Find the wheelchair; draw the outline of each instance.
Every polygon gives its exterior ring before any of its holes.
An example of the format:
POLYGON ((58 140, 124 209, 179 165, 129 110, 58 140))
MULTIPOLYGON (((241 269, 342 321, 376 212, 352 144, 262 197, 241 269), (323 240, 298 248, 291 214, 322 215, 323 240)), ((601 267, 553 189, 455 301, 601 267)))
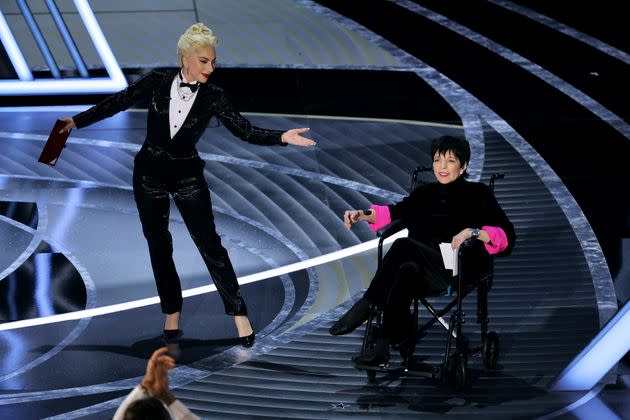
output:
MULTIPOLYGON (((462 262, 464 254, 472 247, 473 239, 469 239, 462 244, 458 250, 458 274, 453 276, 452 283, 455 287, 438 295, 413 297, 412 330, 407 338, 401 344, 390 344, 390 348, 399 352, 402 358, 402 366, 398 368, 389 367, 389 362, 379 366, 361 364, 358 357, 353 359, 353 366, 359 370, 366 371, 369 382, 374 382, 377 372, 387 373, 400 372, 407 376, 426 377, 443 382, 453 387, 456 392, 462 390, 467 384, 467 374, 468 357, 473 354, 480 354, 486 368, 492 369, 496 368, 499 356, 499 336, 495 331, 488 331, 488 294, 492 286, 493 278, 493 269, 471 282, 459 281, 462 273, 462 262), (414 352, 419 339, 437 322, 442 325, 448 332, 445 351, 442 363, 437 365, 417 366, 414 360, 414 352), (477 322, 480 326, 481 334, 480 344, 472 347, 462 332, 465 316, 462 307, 463 299, 477 289, 477 322), (426 298, 454 294, 454 298, 441 309, 436 309, 426 298), (419 302, 424 306, 433 317, 423 325, 418 326, 419 310, 419 302), (443 318, 451 312, 449 323, 443 318)), ((366 325, 361 352, 362 356, 374 350, 378 336, 383 328, 383 310, 372 304, 366 325)), ((380 237, 378 245, 378 268, 380 269, 383 258, 383 244, 385 239, 406 228, 401 221, 395 220, 377 233, 380 237)), ((419 165, 412 174, 411 191, 423 183, 419 178, 419 174, 433 169, 419 165)), ((505 178, 503 173, 493 173, 488 184, 493 193, 495 180, 505 178)))

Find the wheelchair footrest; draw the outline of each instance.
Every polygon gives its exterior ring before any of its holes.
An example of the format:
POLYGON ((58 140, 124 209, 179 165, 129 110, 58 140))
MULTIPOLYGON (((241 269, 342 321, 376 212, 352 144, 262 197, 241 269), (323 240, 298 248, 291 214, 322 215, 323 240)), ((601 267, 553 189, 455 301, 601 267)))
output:
POLYGON ((410 366, 404 370, 404 375, 411 377, 417 377, 430 378, 436 380, 440 380, 442 374, 440 365, 426 365, 416 365, 410 366))
POLYGON ((387 363, 383 365, 372 365, 362 364, 357 362, 353 360, 352 363, 354 368, 358 369, 359 370, 371 371, 380 372, 392 372, 392 369, 389 368, 389 364, 387 363))

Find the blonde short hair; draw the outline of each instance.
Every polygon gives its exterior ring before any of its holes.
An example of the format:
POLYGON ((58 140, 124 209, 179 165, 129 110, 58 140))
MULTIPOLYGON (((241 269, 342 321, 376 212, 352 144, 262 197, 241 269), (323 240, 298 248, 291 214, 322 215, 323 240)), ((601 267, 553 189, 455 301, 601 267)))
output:
POLYGON ((218 44, 219 40, 215 35, 214 37, 212 30, 210 29, 202 23, 198 22, 190 26, 180 37, 177 45, 178 51, 178 57, 182 57, 189 54, 200 47, 212 46, 213 47, 218 44))

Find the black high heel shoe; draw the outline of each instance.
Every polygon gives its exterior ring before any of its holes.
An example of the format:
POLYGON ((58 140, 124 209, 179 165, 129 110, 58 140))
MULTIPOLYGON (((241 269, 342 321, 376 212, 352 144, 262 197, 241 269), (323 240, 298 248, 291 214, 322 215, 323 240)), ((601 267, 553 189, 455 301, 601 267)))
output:
POLYGON ((248 348, 252 347, 255 341, 255 333, 252 329, 252 333, 250 335, 243 337, 239 337, 241 342, 241 344, 244 348, 248 348))

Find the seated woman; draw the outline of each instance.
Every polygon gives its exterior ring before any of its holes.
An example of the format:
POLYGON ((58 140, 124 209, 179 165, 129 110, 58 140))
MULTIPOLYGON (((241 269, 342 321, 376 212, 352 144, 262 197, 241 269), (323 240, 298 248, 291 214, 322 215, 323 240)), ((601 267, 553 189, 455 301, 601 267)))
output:
POLYGON ((374 232, 399 218, 409 229, 408 237, 396 240, 384 258, 369 287, 362 298, 330 328, 331 335, 342 335, 351 332, 367 320, 371 303, 383 309, 383 332, 377 341, 373 354, 362 355, 357 362, 370 365, 380 365, 387 362, 389 355, 389 344, 402 342, 409 334, 411 318, 409 309, 412 298, 416 296, 428 296, 444 293, 452 283, 452 271, 445 269, 438 243, 450 243, 454 250, 470 237, 477 239, 464 254, 460 276, 463 282, 481 278, 492 270, 492 255, 499 256, 509 255, 514 245, 516 237, 513 226, 497 202, 493 193, 485 184, 466 181, 466 171, 470 157, 470 147, 466 140, 445 135, 433 141, 431 148, 433 159, 433 169, 437 182, 429 183, 417 188, 400 202, 387 206, 372 205, 370 210, 349 210, 344 213, 344 223, 348 229, 357 222, 367 221, 374 232))

